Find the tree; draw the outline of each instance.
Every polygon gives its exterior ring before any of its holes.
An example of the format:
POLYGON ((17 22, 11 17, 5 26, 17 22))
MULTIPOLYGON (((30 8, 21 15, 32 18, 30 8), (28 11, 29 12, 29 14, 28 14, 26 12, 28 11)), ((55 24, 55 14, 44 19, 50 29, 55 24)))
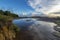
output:
POLYGON ((3 10, 0 10, 0 14, 4 15, 2 14, 4 14, 3 10))

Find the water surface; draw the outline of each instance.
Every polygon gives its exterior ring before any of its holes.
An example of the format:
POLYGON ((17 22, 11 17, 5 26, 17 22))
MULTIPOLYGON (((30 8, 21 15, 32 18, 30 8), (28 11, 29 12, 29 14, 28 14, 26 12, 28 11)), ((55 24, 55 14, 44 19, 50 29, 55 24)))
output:
POLYGON ((14 20, 13 23, 17 25, 17 26, 21 28, 21 30, 30 30, 32 35, 34 35, 34 40, 60 40, 60 38, 57 37, 52 34, 52 33, 57 31, 54 30, 54 26, 56 26, 56 24, 51 22, 39 21, 37 19, 29 18, 25 18, 27 19, 22 19, 14 20))

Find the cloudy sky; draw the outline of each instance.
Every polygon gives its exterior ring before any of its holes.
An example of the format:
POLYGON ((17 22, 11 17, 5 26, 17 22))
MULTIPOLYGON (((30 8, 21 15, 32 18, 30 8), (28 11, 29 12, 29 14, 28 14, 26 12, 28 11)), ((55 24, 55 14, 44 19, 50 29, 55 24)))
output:
POLYGON ((46 14, 50 14, 52 12, 59 12, 60 10, 60 0, 0 0, 0 9, 7 10, 12 10, 18 14, 18 15, 23 13, 24 14, 25 12, 25 16, 27 14, 31 15, 32 13, 32 15, 37 14, 42 14, 40 13, 46 14))
POLYGON ((29 5, 27 0, 0 0, 0 9, 13 11, 19 15, 23 13, 28 13, 34 11, 34 9, 30 6, 29 5))

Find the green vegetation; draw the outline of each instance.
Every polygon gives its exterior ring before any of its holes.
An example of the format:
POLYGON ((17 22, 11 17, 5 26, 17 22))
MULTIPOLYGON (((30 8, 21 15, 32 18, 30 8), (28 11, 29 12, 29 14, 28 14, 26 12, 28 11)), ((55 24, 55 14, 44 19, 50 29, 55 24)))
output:
POLYGON ((0 14, 2 15, 9 16, 15 18, 19 16, 9 11, 6 11, 0 10, 0 14))
POLYGON ((11 11, 6 11, 0 10, 0 40, 13 40, 15 38, 16 34, 19 30, 19 29, 16 25, 12 24, 12 21, 13 19, 18 17, 19 16, 15 14, 10 12, 11 11))
POLYGON ((55 23, 60 26, 60 21, 56 21, 55 23))
POLYGON ((56 17, 55 20, 56 18, 55 22, 59 27, 60 25, 60 17, 56 17))

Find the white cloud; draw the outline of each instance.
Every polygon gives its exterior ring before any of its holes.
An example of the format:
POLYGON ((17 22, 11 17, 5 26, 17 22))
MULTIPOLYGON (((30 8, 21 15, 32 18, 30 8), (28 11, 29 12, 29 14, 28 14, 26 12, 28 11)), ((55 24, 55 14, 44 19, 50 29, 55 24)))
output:
POLYGON ((56 5, 53 7, 48 11, 47 12, 47 13, 56 12, 60 12, 60 5, 58 5, 60 4, 56 5))
POLYGON ((22 12, 23 17, 24 16, 27 16, 27 13, 26 12, 22 12))
MULTIPOLYGON (((47 14, 52 13, 50 12, 55 12, 60 11, 60 0, 28 0, 28 5, 32 7, 34 10, 35 8, 35 12, 41 12, 47 14)), ((33 12, 33 14, 34 14, 34 13, 33 12)))

